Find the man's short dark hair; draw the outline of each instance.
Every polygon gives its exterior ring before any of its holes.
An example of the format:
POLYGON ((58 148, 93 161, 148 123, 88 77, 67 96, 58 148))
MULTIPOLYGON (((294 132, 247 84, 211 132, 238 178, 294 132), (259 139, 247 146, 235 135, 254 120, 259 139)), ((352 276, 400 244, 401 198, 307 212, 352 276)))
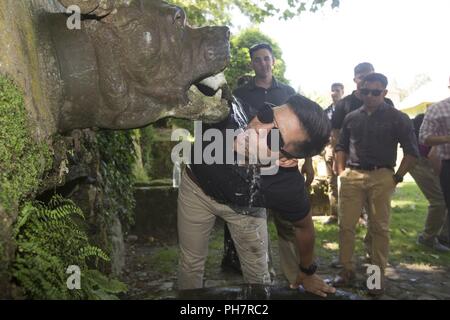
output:
POLYGON ((365 76, 362 81, 364 85, 367 82, 380 82, 383 86, 385 90, 388 84, 388 80, 386 76, 380 73, 372 73, 365 76))
POLYGON ((354 75, 361 74, 361 73, 365 74, 370 72, 374 72, 375 69, 374 68, 372 64, 367 62, 365 62, 358 64, 354 69, 354 75))
POLYGON ((341 83, 333 83, 331 86, 331 90, 333 90, 333 88, 338 87, 343 90, 344 90, 344 85, 341 83))
POLYGON ((331 130, 331 123, 323 109, 315 102, 303 96, 297 94, 290 97, 286 102, 299 119, 305 131, 307 132, 309 139, 302 142, 294 143, 294 150, 291 154, 302 154, 299 158, 310 157, 321 153, 324 148, 329 141, 331 130))
POLYGON ((261 43, 259 44, 254 45, 249 49, 250 57, 251 58, 252 58, 254 53, 259 50, 262 49, 267 49, 271 54, 273 58, 273 52, 272 48, 269 44, 265 43, 261 43))

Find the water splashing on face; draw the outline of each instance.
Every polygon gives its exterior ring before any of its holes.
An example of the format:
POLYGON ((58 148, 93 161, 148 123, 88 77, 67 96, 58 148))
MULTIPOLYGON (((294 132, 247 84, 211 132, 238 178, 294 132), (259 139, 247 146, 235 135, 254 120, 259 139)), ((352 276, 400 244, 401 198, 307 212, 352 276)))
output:
POLYGON ((241 103, 233 96, 232 99, 233 99, 231 102, 233 114, 233 118, 240 129, 245 129, 247 126, 249 121, 247 116, 244 111, 241 103))
MULTIPOLYGON (((258 191, 260 183, 261 174, 260 170, 257 165, 253 164, 249 164, 247 170, 247 176, 251 177, 250 188, 250 194, 249 207, 253 207, 254 203, 255 197, 258 191)), ((232 115, 234 120, 238 126, 239 129, 245 130, 249 122, 249 120, 245 112, 244 112, 242 104, 233 96, 231 101, 232 109, 232 115)))

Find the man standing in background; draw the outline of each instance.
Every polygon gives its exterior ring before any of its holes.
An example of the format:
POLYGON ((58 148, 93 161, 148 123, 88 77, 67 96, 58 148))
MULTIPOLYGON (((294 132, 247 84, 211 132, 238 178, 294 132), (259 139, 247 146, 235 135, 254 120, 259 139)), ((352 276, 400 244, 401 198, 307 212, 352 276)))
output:
MULTIPOLYGON (((326 165, 327 173, 328 193, 330 209, 330 215, 329 219, 324 224, 336 224, 338 220, 338 214, 337 205, 338 201, 337 178, 336 174, 333 169, 334 165, 334 149, 335 143, 330 142, 325 148, 324 158, 326 165)), ((325 109, 325 111, 331 121, 337 103, 340 101, 344 94, 344 85, 341 83, 333 83, 331 86, 331 96, 333 101, 331 105, 325 109)))
POLYGON ((373 295, 381 295, 384 291, 384 272, 387 265, 389 249, 389 240, 390 208, 391 197, 397 184, 403 180, 403 176, 411 169, 419 155, 417 143, 412 123, 407 115, 397 110, 385 102, 388 80, 384 75, 377 73, 372 73, 363 78, 361 85, 360 92, 363 99, 363 106, 347 115, 344 120, 339 141, 336 147, 336 160, 340 182, 339 199, 339 259, 344 268, 333 282, 337 286, 348 286, 355 277, 352 259, 355 243, 355 229, 363 206, 367 202, 368 215, 370 221, 368 232, 371 236, 371 241, 369 249, 372 264, 378 266, 381 272, 381 283, 379 288, 369 288, 369 293, 373 295), (403 149, 404 156, 396 173, 393 172, 396 165, 398 143, 403 149))
MULTIPOLYGON (((295 94, 295 90, 290 86, 279 81, 273 76, 273 68, 276 62, 272 48, 269 44, 263 43, 252 46, 249 50, 252 68, 255 72, 255 76, 242 86, 236 89, 233 94, 243 102, 243 108, 248 118, 252 118, 267 105, 273 107, 284 104, 289 98, 295 94)), ((270 209, 270 215, 272 215, 279 235, 279 245, 281 268, 283 273, 290 284, 295 283, 299 262, 298 253, 298 249, 295 244, 295 228, 289 221, 285 221, 276 211, 270 209)), ((238 261, 232 242, 225 237, 224 241, 227 245, 222 262, 222 266, 228 266, 231 259, 233 263, 238 261)), ((314 178, 314 171, 311 158, 306 158, 301 170, 302 174, 306 175, 305 185, 307 189, 310 186, 314 178)), ((226 229, 225 235, 229 233, 226 229)))
MULTIPOLYGON (((441 161, 440 181, 441 187, 445 200, 448 212, 450 207, 450 97, 429 107, 426 112, 419 134, 419 142, 432 147, 435 146, 437 155, 441 161)), ((450 241, 450 225, 448 228, 448 238, 450 241)), ((449 222, 449 214, 447 214, 447 225, 449 222)))

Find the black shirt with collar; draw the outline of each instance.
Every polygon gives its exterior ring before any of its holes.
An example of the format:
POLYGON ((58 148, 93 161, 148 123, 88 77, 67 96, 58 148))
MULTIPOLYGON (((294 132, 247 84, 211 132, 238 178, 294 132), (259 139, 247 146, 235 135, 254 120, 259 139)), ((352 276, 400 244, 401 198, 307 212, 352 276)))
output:
POLYGON ((419 156, 418 146, 412 123, 408 116, 385 102, 370 115, 364 107, 351 112, 345 117, 341 131, 339 142, 336 146, 335 151, 342 151, 348 154, 347 161, 348 166, 368 167, 379 166, 394 168, 396 164, 398 143, 400 143, 404 153, 415 157, 419 156))
MULTIPOLYGON (((205 164, 194 164, 194 145, 192 148, 190 168, 204 193, 220 203, 227 205, 238 213, 260 217, 265 208, 276 210, 288 221, 297 221, 303 219, 310 212, 310 205, 305 187, 304 178, 297 168, 279 168, 276 175, 258 175, 259 169, 255 166, 231 164, 226 164, 226 146, 225 142, 222 163, 205 164)), ((231 110, 229 117, 221 123, 209 126, 203 126, 204 131, 210 128, 217 128, 223 132, 227 129, 238 129, 231 110)), ((211 142, 202 142, 202 152, 211 142)))
POLYGON ((244 108, 245 112, 252 118, 259 110, 259 108, 267 102, 277 106, 284 104, 288 99, 288 98, 296 93, 292 87, 277 80, 273 76, 272 85, 267 89, 255 85, 255 76, 248 83, 234 90, 233 95, 245 103, 244 108))
MULTIPOLYGON (((331 121, 332 125, 332 129, 341 130, 343 122, 346 115, 355 110, 359 109, 363 105, 363 101, 359 99, 356 95, 356 91, 353 91, 351 94, 345 97, 336 103, 335 109, 332 115, 331 121)), ((388 98, 385 98, 385 102, 390 105, 394 107, 394 103, 388 98)))

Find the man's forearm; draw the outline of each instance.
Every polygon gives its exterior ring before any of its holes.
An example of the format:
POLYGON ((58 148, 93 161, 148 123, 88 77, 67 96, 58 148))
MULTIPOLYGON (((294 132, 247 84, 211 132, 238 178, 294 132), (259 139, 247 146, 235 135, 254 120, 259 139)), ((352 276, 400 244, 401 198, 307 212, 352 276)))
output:
POLYGON ((341 151, 337 151, 336 154, 336 159, 337 175, 340 175, 345 169, 346 162, 347 158, 347 154, 345 152, 341 151))
POLYGON ((404 156, 398 169, 396 173, 398 175, 402 177, 411 169, 413 168, 417 160, 417 158, 410 155, 404 155, 404 156))
POLYGON ((311 211, 306 218, 297 223, 294 223, 296 240, 302 267, 307 268, 313 263, 314 259, 314 254, 315 234, 314 225, 312 220, 312 216, 311 211))
POLYGON ((427 136, 429 137, 425 138, 424 143, 428 146, 434 146, 439 145, 446 144, 450 143, 450 135, 446 135, 448 136, 427 136))

